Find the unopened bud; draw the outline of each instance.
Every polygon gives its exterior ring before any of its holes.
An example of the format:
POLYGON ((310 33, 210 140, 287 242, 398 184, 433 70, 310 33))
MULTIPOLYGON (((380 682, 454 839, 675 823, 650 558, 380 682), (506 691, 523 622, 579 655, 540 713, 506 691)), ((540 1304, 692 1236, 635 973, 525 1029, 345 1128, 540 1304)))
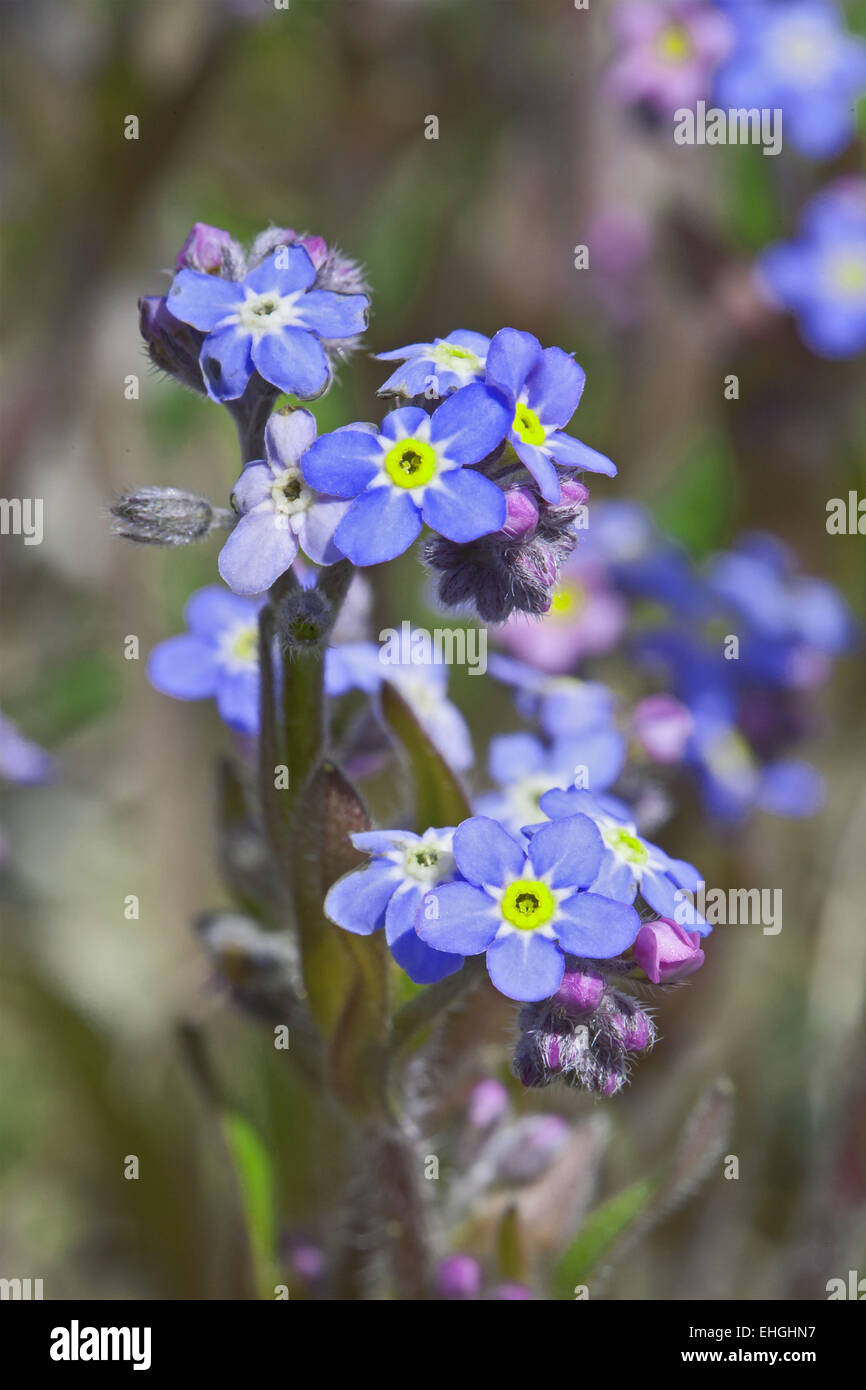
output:
POLYGON ((193 226, 177 256, 176 269, 189 268, 203 273, 218 274, 222 268, 224 255, 231 245, 232 239, 228 232, 204 223, 197 222, 193 226))
POLYGON ((238 519, 230 509, 215 509, 207 499, 195 494, 171 487, 142 487, 119 498, 110 509, 114 521, 112 529, 115 534, 140 543, 168 546, 180 546, 203 540, 215 530, 230 529, 238 519))
POLYGON ((202 395, 207 394, 199 364, 199 358, 204 335, 177 320, 169 311, 164 296, 146 296, 139 299, 140 331, 147 346, 148 354, 154 366, 170 375, 178 382, 202 395))
POLYGON ((482 1271, 477 1261, 469 1256, 459 1254, 448 1257, 440 1262, 436 1272, 436 1285, 441 1298, 454 1300, 473 1300, 479 1297, 482 1284, 482 1271))
POLYGON ((537 528, 539 517, 539 509, 531 490, 526 487, 509 488, 505 493, 506 505, 506 520, 502 530, 504 534, 513 539, 521 539, 532 535, 537 528))

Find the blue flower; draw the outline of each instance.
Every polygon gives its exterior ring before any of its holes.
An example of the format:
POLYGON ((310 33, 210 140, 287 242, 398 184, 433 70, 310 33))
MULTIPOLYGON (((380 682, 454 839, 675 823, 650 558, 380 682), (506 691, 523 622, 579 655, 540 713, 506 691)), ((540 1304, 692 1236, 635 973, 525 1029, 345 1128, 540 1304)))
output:
POLYGON ((220 716, 232 729, 245 734, 256 734, 259 721, 258 613, 263 601, 239 597, 218 586, 208 586, 192 595, 184 611, 189 631, 158 644, 151 653, 147 669, 149 681, 160 692, 182 700, 215 698, 220 716))
POLYGON ((698 618, 709 616, 712 606, 706 587, 686 552, 676 543, 660 535, 645 509, 638 504, 627 502, 606 502, 592 506, 589 526, 579 546, 586 562, 597 563, 605 568, 613 584, 628 597, 661 603, 684 616, 698 618))
POLYGON ((604 850, 599 833, 587 816, 577 815, 539 828, 527 850, 493 820, 477 816, 461 823, 453 837, 454 860, 463 880, 445 884, 428 893, 415 927, 421 939, 436 949, 470 955, 486 952, 488 970, 494 987, 511 999, 536 1002, 554 995, 561 983, 565 967, 565 953, 596 959, 612 958, 629 948, 641 924, 635 909, 597 893, 585 891, 596 877, 604 850))
POLYGON ((475 800, 477 813, 500 821, 511 834, 518 834, 523 826, 538 818, 540 797, 553 787, 571 787, 579 775, 583 787, 602 793, 615 782, 625 762, 625 739, 615 728, 602 724, 587 728, 584 734, 556 739, 550 749, 539 739, 528 733, 517 733, 498 736, 491 740, 488 756, 488 770, 492 779, 499 784, 501 791, 483 794, 475 800))
POLYGON ((365 566, 389 560, 404 552, 418 536, 423 522, 452 541, 464 543, 502 528, 506 514, 505 495, 492 481, 466 466, 480 462, 502 443, 511 417, 502 394, 480 383, 472 383, 447 398, 431 416, 418 407, 402 407, 386 416, 379 432, 374 425, 355 424, 318 438, 300 461, 307 482, 319 491, 355 500, 333 537, 340 551, 355 564, 365 566))
POLYGON ((314 288, 317 272, 307 251, 300 245, 283 246, 237 282, 185 268, 177 272, 167 298, 167 307, 176 318, 206 334, 199 363, 211 398, 221 403, 241 397, 254 371, 279 390, 307 399, 320 395, 330 382, 331 370, 323 342, 339 343, 365 330, 369 302, 365 294, 341 294, 314 288))
POLYGON ((377 361, 399 361, 404 364, 397 368, 379 389, 378 396, 399 395, 410 397, 425 395, 428 399, 441 398, 474 381, 483 379, 490 339, 481 334, 465 330, 455 330, 446 337, 423 343, 417 343, 375 355, 377 361))
POLYGON ((43 785, 52 782, 56 774, 55 760, 48 752, 24 736, 13 722, 0 713, 0 777, 10 782, 28 785, 43 785))
POLYGON ((393 664, 384 660, 384 649, 371 642, 336 643, 327 649, 325 661, 325 690, 327 695, 336 697, 356 688, 371 695, 380 691, 383 681, 389 681, 404 698, 431 741, 454 770, 463 772, 473 764, 474 756, 471 735, 465 720, 457 706, 447 698, 448 671, 446 665, 432 661, 409 661, 393 664))
MULTIPOLYGON (((601 803, 587 791, 574 789, 566 791, 553 789, 541 798, 541 810, 555 821, 580 815, 588 817, 598 829, 603 843, 598 871, 589 885, 594 892, 624 903, 633 903, 637 893, 661 916, 672 917, 679 906, 678 922, 704 934, 711 929, 700 914, 693 908, 684 921, 683 890, 692 893, 696 891, 701 880, 697 870, 687 862, 670 858, 657 846, 639 836, 633 822, 614 815, 609 804, 601 803)), ((542 833, 546 825, 533 834, 542 833)))
POLYGON ((612 727, 616 702, 613 692, 604 683, 563 676, 553 676, 512 658, 494 654, 489 661, 489 674, 515 688, 517 711, 526 718, 537 718, 544 733, 551 739, 582 734, 598 728, 612 727))
POLYGON ((256 595, 266 590, 292 565, 300 549, 319 565, 328 565, 341 558, 333 542, 334 531, 351 503, 316 493, 305 482, 298 465, 300 457, 316 438, 316 420, 309 411, 296 410, 289 413, 277 412, 270 417, 265 431, 266 459, 247 463, 233 491, 233 500, 242 515, 219 555, 219 575, 237 595, 256 595))
POLYGON ((786 665, 791 667, 790 678, 795 677, 803 650, 810 650, 830 657, 839 655, 852 646, 856 626, 846 602, 831 583, 798 574, 793 553, 775 537, 761 533, 748 533, 739 538, 734 548, 715 557, 709 566, 708 582, 713 593, 748 623, 751 629, 750 645, 787 648, 786 665))
POLYGON ((553 504, 560 502, 560 483, 554 464, 615 476, 617 469, 609 459, 563 432, 579 404, 585 381, 585 372, 570 355, 555 347, 543 350, 534 335, 505 327, 494 336, 487 355, 487 382, 507 394, 510 412, 509 440, 519 458, 535 480, 544 499, 553 504))
POLYGON ((454 879, 456 871, 452 849, 453 828, 427 829, 423 836, 401 830, 375 831, 352 834, 354 847, 372 856, 368 864, 343 876, 329 889, 324 906, 325 915, 338 926, 359 935, 369 935, 384 926, 389 946, 396 961, 416 983, 432 983, 456 972, 463 964, 463 955, 431 949, 416 935, 415 924, 426 891, 454 879))
POLYGON ((771 246, 758 258, 757 269, 775 301, 797 316, 801 338, 814 353, 830 358, 847 358, 866 350, 866 182, 853 180, 822 193, 806 207, 797 240, 771 246))
POLYGON ((854 102, 866 88, 866 44, 847 33, 836 5, 825 0, 786 0, 782 4, 764 0, 726 6, 735 31, 735 44, 730 58, 717 73, 714 102, 725 108, 781 108, 784 134, 798 151, 810 158, 827 159, 842 151, 855 133, 854 102))

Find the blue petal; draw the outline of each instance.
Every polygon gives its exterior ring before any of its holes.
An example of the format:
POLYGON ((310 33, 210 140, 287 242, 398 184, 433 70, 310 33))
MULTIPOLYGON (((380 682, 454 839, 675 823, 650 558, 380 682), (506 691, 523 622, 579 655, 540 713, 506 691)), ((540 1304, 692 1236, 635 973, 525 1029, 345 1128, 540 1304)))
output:
POLYGON ((245 465, 232 491, 232 499, 239 512, 245 513, 264 502, 271 502, 271 491, 274 481, 274 471, 268 463, 260 460, 254 460, 245 465))
POLYGON ((529 848, 529 857, 537 876, 546 878, 552 888, 572 887, 587 888, 594 880, 600 867, 603 853, 603 843, 596 825, 586 815, 576 815, 544 825, 532 838, 529 848))
POLYGON ((463 882, 441 884, 426 895, 415 925, 419 937, 436 950, 456 953, 464 956, 479 954, 487 949, 495 936, 501 921, 498 909, 489 896, 479 888, 463 882))
POLYGON ((257 668, 231 673, 223 671, 219 675, 216 696, 217 707, 221 718, 231 728, 244 734, 257 734, 259 724, 259 674, 257 668))
POLYGON ((375 361, 402 361, 408 359, 420 357, 428 357, 433 348, 433 342, 420 342, 407 345, 398 349, 372 354, 375 361))
POLYGON ((514 930, 503 931, 487 952, 487 965, 492 983, 506 997, 519 1001, 538 1001, 548 998, 557 991, 561 983, 565 964, 563 955, 553 940, 536 932, 514 930))
POLYGON ((491 740, 488 753, 488 770, 492 779, 503 786, 541 770, 546 760, 546 750, 539 739, 527 733, 515 733, 496 736, 491 740))
POLYGON ((517 455, 535 480, 544 499, 552 505, 558 505, 561 499, 561 489, 560 482, 556 469, 545 451, 538 446, 526 443, 512 431, 511 442, 517 455))
POLYGON ((562 428, 571 419, 580 401, 585 382, 585 371, 570 355, 559 348, 553 347, 543 351, 526 379, 527 403, 546 427, 562 428))
POLYGON ((343 339, 362 333, 367 328, 367 312, 370 302, 364 294, 349 295, 314 289, 305 296, 299 306, 299 312, 303 325, 325 339, 343 339))
POLYGON ((561 945, 568 953, 593 959, 608 959, 620 954, 633 944, 641 925, 640 919, 633 907, 597 894, 581 892, 559 904, 554 928, 561 945))
POLYGON ((177 273, 167 296, 167 307, 175 317, 202 332, 209 333, 229 315, 236 312, 244 298, 243 289, 240 284, 184 267, 177 273))
POLYGON ((268 382, 285 392, 307 400, 322 394, 330 379, 330 371, 323 347, 314 335, 299 327, 286 327, 262 337, 252 345, 251 353, 253 362, 260 375, 268 382))
POLYGON ((184 609, 184 618, 191 633, 216 643, 223 632, 242 623, 252 623, 257 621, 257 616, 261 603, 237 596, 219 585, 209 585, 191 595, 184 609))
POLYGON ((303 408, 289 411, 279 410, 270 415, 265 431, 267 457, 278 472, 290 466, 297 466, 301 458, 316 440, 317 422, 311 412, 303 408))
POLYGON ((332 885, 325 898, 324 911, 326 917, 337 925, 356 934, 368 935, 383 926, 387 906, 401 880, 400 870, 391 862, 375 860, 366 865, 345 875, 332 885))
POLYGON ((245 277, 244 286, 258 294, 273 290, 284 296, 309 288, 315 282, 316 270, 304 246, 293 245, 278 248, 278 252, 266 259, 245 277), (281 266, 285 268, 278 268, 277 255, 281 266))
POLYGON ((297 536, 291 528, 278 523, 288 521, 287 517, 268 509, 261 512, 243 516, 233 530, 219 555, 218 566, 220 576, 237 595, 253 595, 265 592, 291 565, 297 556, 298 544, 297 536))
POLYGON ((242 395, 252 374, 253 366, 250 337, 235 325, 210 333, 202 347, 199 360, 201 369, 210 397, 218 403, 235 399, 242 395))
POLYGON ((331 697, 337 697, 355 688, 370 694, 379 689, 383 678, 383 670, 380 658, 380 648, 374 644, 365 642, 339 644, 328 648, 325 655, 325 693, 331 697))
POLYGON ((813 93, 805 100, 789 105, 785 113, 785 134, 795 149, 810 158, 828 159, 839 153, 850 143, 856 128, 850 102, 836 90, 823 93, 813 93))
POLYGON ((506 518, 506 502, 504 492, 492 481, 468 468, 443 472, 433 485, 425 490, 422 506, 423 521, 438 533, 457 543, 465 543, 499 530, 504 526, 506 518))
POLYGON ((303 456, 300 467, 304 477, 308 483, 322 493, 343 498, 355 497, 364 490, 378 473, 382 455, 382 449, 375 435, 350 427, 344 427, 317 439, 303 456))
POLYGON ((407 492, 389 487, 378 487, 363 494, 357 498, 339 525, 334 535, 334 541, 339 550, 356 565, 365 566, 388 561, 403 553, 415 540, 421 529, 421 515, 407 492))
POLYGON ((541 344, 533 335, 510 328, 504 328, 495 335, 488 350, 486 364, 488 381, 506 391, 510 398, 515 401, 520 394, 527 377, 541 354, 541 344))
POLYGON ((572 778, 576 777, 576 768, 586 768, 586 789, 596 792, 605 791, 616 781, 625 763, 627 745, 624 736, 613 728, 588 729, 585 733, 557 740, 554 746, 553 755, 558 762, 573 769, 572 778))
POLYGON ((817 770, 807 763, 792 758, 768 766, 764 769, 759 790, 759 806, 772 814, 789 817, 811 816, 821 808, 824 800, 824 782, 817 770))
POLYGON ((457 391, 438 406, 431 419, 430 438, 440 455, 445 455, 452 463, 471 464, 479 462, 492 452, 502 443, 511 424, 512 413, 502 393, 480 382, 473 382, 457 391))
POLYGON ((561 431, 557 431, 547 436, 546 447, 553 459, 562 466, 583 469, 587 471, 613 477, 617 475, 616 465, 604 455, 561 431))
POLYGON ((390 412, 385 417, 381 426, 381 433, 385 438, 394 441, 415 435, 421 426, 426 424, 430 419, 428 413, 420 407, 406 406, 390 412))
POLYGON ((524 850, 498 823, 485 817, 474 817, 462 822, 455 833, 453 845, 456 862, 462 875, 472 884, 504 885, 508 880, 520 876, 525 864, 524 850))
POLYGON ((637 876, 629 865, 616 857, 613 853, 607 853, 604 858, 599 872, 591 886, 595 895, 599 894, 622 903, 631 904, 636 896, 638 888, 637 876))
POLYGON ((641 897, 661 916, 673 918, 681 895, 673 880, 663 873, 648 868, 641 874, 640 885, 641 897))
POLYGON ((386 937, 394 959, 416 984, 434 983, 459 970, 465 961, 463 955, 436 950, 420 939, 415 929, 415 920, 421 909, 423 894, 420 886, 398 890, 391 899, 386 912, 385 921, 386 937))
POLYGON ((150 683, 161 692, 178 699, 189 700, 208 698, 215 694, 218 676, 218 669, 214 648, 199 637, 184 634, 167 639, 153 649, 148 660, 147 673, 150 683))
POLYGON ((417 844, 422 837, 413 832, 401 829, 393 829, 382 831, 353 832, 350 837, 354 847, 366 853, 373 854, 385 854, 396 849, 402 849, 411 844, 417 844))

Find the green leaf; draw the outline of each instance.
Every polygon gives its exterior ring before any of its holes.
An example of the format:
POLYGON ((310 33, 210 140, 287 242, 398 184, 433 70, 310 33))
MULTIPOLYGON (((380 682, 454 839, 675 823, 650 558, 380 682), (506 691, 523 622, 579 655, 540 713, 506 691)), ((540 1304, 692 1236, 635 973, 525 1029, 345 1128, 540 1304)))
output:
POLYGON ((597 1264, 644 1211, 658 1187, 657 1179, 642 1179, 623 1189, 597 1207, 589 1214, 578 1235, 562 1256, 556 1267, 555 1276, 556 1297, 562 1299, 571 1298, 575 1287, 585 1282, 597 1264))
POLYGON ((385 720, 407 754, 416 791, 415 828, 420 833, 429 828, 458 824, 472 814, 466 794, 459 780, 421 726, 411 708, 393 686, 385 682, 382 694, 382 707, 385 720))
POLYGON ((688 450, 684 464, 676 472, 672 485, 655 507, 655 518, 661 528, 698 556, 705 555, 722 543, 731 523, 736 486, 736 475, 728 443, 721 433, 711 432, 695 442, 688 450))
POLYGON ((246 1229, 259 1297, 272 1299, 276 1275, 276 1247, 277 1227, 274 1178, 270 1157, 259 1134, 245 1118, 237 1113, 225 1112, 221 1117, 221 1126, 237 1179, 246 1229))

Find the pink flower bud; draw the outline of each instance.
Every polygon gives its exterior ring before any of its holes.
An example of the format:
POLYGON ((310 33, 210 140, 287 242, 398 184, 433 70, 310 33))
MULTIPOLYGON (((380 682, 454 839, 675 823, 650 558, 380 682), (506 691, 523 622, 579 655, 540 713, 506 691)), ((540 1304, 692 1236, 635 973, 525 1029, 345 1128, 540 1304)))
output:
POLYGON ((300 237, 299 243, 307 252, 314 266, 317 270, 324 264, 328 257, 329 251, 327 244, 321 236, 311 236, 300 237))
POLYGON ((632 729, 636 738, 651 759, 659 764, 671 764, 680 760, 693 730, 694 722, 691 712, 682 702, 667 694, 660 694, 646 697, 635 707, 632 717, 632 729))
POLYGON ((699 969, 705 959, 698 932, 688 932, 672 919, 660 918, 641 927, 633 947, 635 960, 651 981, 656 983, 684 978, 699 969))
POLYGON ((507 1089, 502 1083, 492 1078, 486 1078, 476 1084, 471 1093, 468 1106, 468 1119, 471 1126, 477 1129, 487 1129, 497 1122, 507 1110, 509 1105, 507 1089))
POLYGON ((188 268, 207 273, 216 273, 221 269, 223 258, 223 251, 229 247, 232 239, 228 232, 204 223, 195 223, 187 237, 178 255, 176 262, 176 269, 188 268))
POLYGON ((523 487, 509 488, 505 493, 506 505, 506 520, 502 530, 505 534, 514 539, 519 539, 532 535, 536 529, 539 518, 539 508, 529 488, 523 487))
POLYGON ((469 1256, 457 1254, 446 1258, 439 1264, 436 1274, 436 1282, 441 1298, 448 1299, 470 1300, 479 1298, 482 1281, 482 1273, 479 1263, 469 1256))
POLYGON ((598 972, 565 971, 559 990, 553 999, 554 1003, 563 1007, 570 1013, 593 1012, 600 1004, 605 991, 605 980, 598 972))

